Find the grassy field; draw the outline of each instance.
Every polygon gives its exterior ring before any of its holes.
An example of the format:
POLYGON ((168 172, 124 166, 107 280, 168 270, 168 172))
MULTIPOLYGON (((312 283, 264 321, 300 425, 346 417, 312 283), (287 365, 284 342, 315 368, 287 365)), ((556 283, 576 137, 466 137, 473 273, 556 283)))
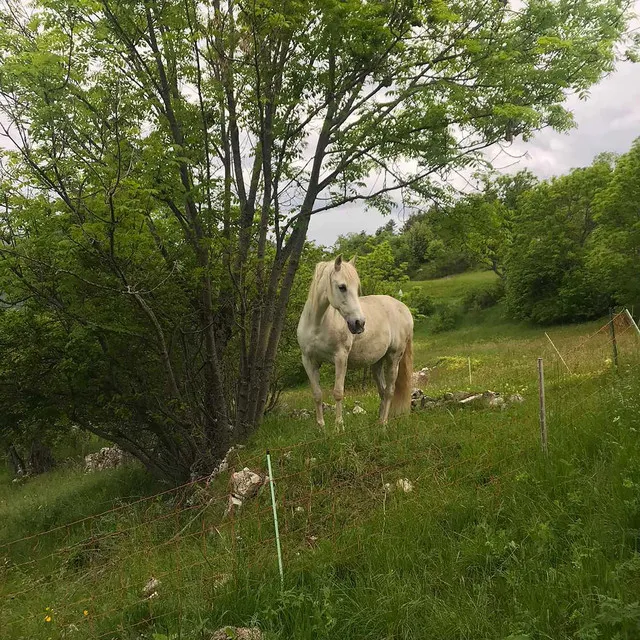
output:
POLYGON ((472 291, 484 289, 497 282, 498 278, 494 272, 490 271, 479 271, 460 274, 432 280, 416 281, 410 282, 410 286, 418 286, 434 299, 440 302, 460 302, 466 294, 472 291))
POLYGON ((266 489, 237 512, 225 517, 228 473, 211 483, 155 495, 159 490, 136 466, 87 476, 73 464, 20 486, 0 480, 0 634, 3 639, 76 638, 209 640, 212 631, 223 625, 259 626, 270 639, 423 639, 580 640, 639 637, 640 537, 640 390, 637 341, 629 330, 619 327, 620 366, 616 374, 610 361, 611 346, 602 322, 546 329, 568 365, 562 364, 542 329, 508 323, 499 307, 470 315, 457 331, 432 336, 419 324, 415 334, 415 365, 430 367, 429 395, 465 389, 521 393, 525 401, 505 409, 458 407, 416 412, 380 428, 373 419, 378 402, 372 389, 352 384, 346 404, 350 409, 357 398, 368 414, 347 416, 346 432, 335 434, 329 414, 326 433, 319 433, 311 419, 291 417, 292 410, 312 406, 308 388, 288 392, 282 411, 271 416, 245 448, 232 454, 231 467, 265 471, 265 450, 271 451, 277 488, 285 577, 280 587, 269 497, 266 489), (545 357, 550 452, 546 459, 540 451, 536 357, 545 357), (152 575, 161 581, 156 597, 147 600, 142 590, 152 575), (413 486, 409 493, 396 485, 405 479, 413 486))

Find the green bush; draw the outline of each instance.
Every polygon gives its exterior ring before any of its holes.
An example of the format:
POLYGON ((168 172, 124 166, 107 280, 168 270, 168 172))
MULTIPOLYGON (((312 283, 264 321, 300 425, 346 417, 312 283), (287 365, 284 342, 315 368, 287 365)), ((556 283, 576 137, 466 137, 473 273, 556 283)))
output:
POLYGON ((598 160, 590 167, 572 170, 569 174, 538 185, 521 197, 515 223, 513 241, 506 261, 507 289, 506 295, 507 309, 513 317, 541 324, 587 320, 602 315, 611 303, 611 293, 605 279, 594 270, 593 247, 598 222, 594 205, 611 180, 612 170, 607 158, 598 160))
POLYGON ((433 298, 426 293, 422 288, 415 286, 414 285, 406 295, 405 303, 409 306, 417 317, 425 317, 430 316, 434 313, 436 306, 433 298))
POLYGON ((393 252, 389 242, 385 241, 372 247, 369 253, 363 256, 359 256, 356 261, 356 267, 361 281, 362 295, 388 295, 397 297, 399 288, 409 279, 406 273, 406 264, 396 265, 393 252))
POLYGON ((444 303, 437 306, 431 321, 431 331, 434 333, 439 333, 455 329, 459 324, 462 319, 462 309, 457 305, 446 303, 444 303))
POLYGON ((488 286, 468 291, 464 296, 462 302, 463 306, 466 311, 475 311, 489 308, 497 304, 505 295, 504 281, 500 280, 488 286))

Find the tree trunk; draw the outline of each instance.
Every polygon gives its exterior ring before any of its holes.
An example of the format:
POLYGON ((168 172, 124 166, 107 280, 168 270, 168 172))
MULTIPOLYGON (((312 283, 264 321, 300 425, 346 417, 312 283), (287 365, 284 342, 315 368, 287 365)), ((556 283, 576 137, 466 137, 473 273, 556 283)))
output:
POLYGON ((308 216, 302 219, 298 230, 300 234, 294 243, 289 261, 287 270, 283 279, 279 295, 272 308, 273 315, 268 324, 268 340, 266 341, 264 354, 261 360, 258 394, 256 398, 252 415, 253 427, 256 428, 262 420, 269 393, 269 389, 274 371, 278 345, 285 320, 287 304, 304 246, 309 220, 308 216))
POLYGON ((32 440, 28 462, 28 468, 29 472, 36 475, 48 472, 56 465, 50 448, 42 444, 42 442, 38 440, 32 440))
POLYGON ((204 422, 204 429, 209 452, 213 457, 222 458, 228 449, 232 433, 228 412, 227 401, 223 381, 222 364, 219 360, 215 334, 215 320, 212 301, 212 287, 210 277, 205 271, 208 267, 208 260, 202 258, 200 262, 205 273, 202 284, 201 297, 201 320, 204 333, 205 353, 206 362, 204 368, 205 391, 204 405, 205 409, 204 422))
POLYGON ((20 455, 18 451, 13 443, 11 443, 8 448, 8 452, 7 453, 9 460, 10 465, 13 471, 13 475, 16 477, 21 477, 27 474, 27 468, 23 459, 20 455))

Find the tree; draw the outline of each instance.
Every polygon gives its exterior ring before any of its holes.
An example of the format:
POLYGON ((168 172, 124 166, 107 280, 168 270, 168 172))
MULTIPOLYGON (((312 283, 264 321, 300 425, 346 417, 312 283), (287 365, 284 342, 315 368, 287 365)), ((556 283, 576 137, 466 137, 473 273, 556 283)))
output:
POLYGON ((384 225, 378 228, 374 234, 378 237, 383 237, 388 238, 393 236, 396 228, 396 224, 395 220, 391 219, 384 225))
POLYGON ((363 256, 357 258, 356 265, 360 278, 363 295, 386 295, 397 296, 400 285, 408 280, 406 273, 406 263, 396 267, 395 258, 389 241, 386 240, 377 244, 373 244, 372 248, 363 256))
POLYGON ((514 222, 514 235, 507 261, 507 304, 513 315, 542 323, 582 320, 598 316, 605 312, 610 302, 610 294, 588 266, 592 235, 596 227, 595 204, 598 195, 607 188, 612 176, 612 167, 609 159, 600 157, 589 167, 573 170, 569 174, 538 185, 522 195, 514 222))
POLYGON ((374 245, 375 247, 375 242, 371 243, 372 237, 364 231, 357 233, 350 233, 343 235, 339 235, 333 247, 334 254, 338 254, 342 253, 346 256, 362 256, 369 252, 374 245))
POLYGON ((616 303, 630 306, 640 304, 640 281, 638 277, 640 270, 640 139, 636 139, 629 152, 617 159, 611 180, 606 189, 599 193, 595 203, 595 219, 598 226, 593 235, 592 248, 588 260, 589 268, 595 273, 601 288, 610 292, 616 303))
POLYGON ((435 192, 433 176, 473 165, 485 146, 547 126, 566 129, 572 120, 561 106, 567 91, 583 92, 611 68, 629 13, 624 0, 532 1, 516 12, 499 2, 320 0, 259 0, 247 6, 234 0, 124 0, 35 0, 27 12, 18 0, 3 0, 0 16, 0 125, 13 150, 5 153, 2 291, 51 317, 75 349, 83 376, 72 375, 65 397, 68 411, 82 427, 119 443, 162 476, 176 482, 210 469, 232 441, 246 437, 260 422, 272 388, 278 349, 312 214, 356 200, 389 212, 396 190, 413 203, 435 192))
POLYGON ((60 420, 64 414, 60 407, 51 402, 52 397, 60 396, 56 382, 61 380, 61 376, 52 375, 52 369, 59 360, 60 335, 55 324, 45 315, 30 314, 28 308, 18 312, 6 308, 0 302, 0 451, 6 451, 15 475, 46 472, 53 464, 50 448, 69 428, 60 420), (28 341, 24 340, 23 336, 28 336, 28 341))
POLYGON ((455 247, 472 263, 492 270, 501 278, 505 278, 505 261, 511 246, 514 229, 514 221, 519 199, 535 185, 537 180, 531 172, 525 170, 512 175, 506 174, 499 175, 492 171, 486 172, 478 176, 481 184, 480 191, 464 195, 443 213, 435 222, 438 235, 449 238, 450 246, 455 247))

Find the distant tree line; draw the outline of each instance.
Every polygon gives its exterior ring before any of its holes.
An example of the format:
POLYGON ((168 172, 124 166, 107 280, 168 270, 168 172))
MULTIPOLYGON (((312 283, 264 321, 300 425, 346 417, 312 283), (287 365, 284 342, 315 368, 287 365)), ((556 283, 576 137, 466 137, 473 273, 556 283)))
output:
MULTIPOLYGON (((610 305, 638 305, 640 301, 640 142, 638 138, 627 153, 619 156, 609 153, 598 155, 590 166, 571 170, 565 175, 541 182, 527 170, 512 174, 487 173, 479 177, 481 188, 448 204, 440 204, 409 218, 399 230, 392 220, 370 235, 364 232, 338 237, 335 250, 367 257, 385 252, 392 255, 391 267, 406 271, 408 278, 418 280, 439 277, 472 269, 491 269, 502 281, 507 308, 512 317, 542 324, 585 320, 605 314, 610 305)), ((388 267, 385 278, 390 279, 391 271, 388 267)))

